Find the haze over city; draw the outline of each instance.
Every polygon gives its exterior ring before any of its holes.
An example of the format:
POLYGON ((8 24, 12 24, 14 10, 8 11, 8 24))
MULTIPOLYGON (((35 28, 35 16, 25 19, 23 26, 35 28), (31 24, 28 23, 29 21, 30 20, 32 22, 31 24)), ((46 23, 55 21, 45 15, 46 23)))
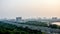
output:
POLYGON ((4 17, 9 18, 13 18, 19 16, 24 18, 29 17, 60 17, 59 12, 60 14, 60 0, 0 0, 0 18, 6 18, 4 17))
POLYGON ((60 0, 0 0, 0 34, 60 34, 60 0))

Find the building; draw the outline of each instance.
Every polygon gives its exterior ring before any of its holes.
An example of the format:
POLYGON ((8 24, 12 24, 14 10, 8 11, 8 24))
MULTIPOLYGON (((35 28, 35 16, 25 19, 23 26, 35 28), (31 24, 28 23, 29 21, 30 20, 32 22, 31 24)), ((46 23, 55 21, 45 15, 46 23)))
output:
POLYGON ((16 17, 16 21, 18 22, 22 20, 22 17, 16 17))
POLYGON ((52 17, 52 19, 57 19, 57 17, 52 17))

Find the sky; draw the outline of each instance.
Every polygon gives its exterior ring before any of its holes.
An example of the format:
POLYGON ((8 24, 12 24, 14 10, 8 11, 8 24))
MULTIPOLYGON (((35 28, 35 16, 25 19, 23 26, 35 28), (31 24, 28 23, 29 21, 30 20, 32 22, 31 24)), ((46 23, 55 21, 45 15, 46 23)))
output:
POLYGON ((29 18, 34 17, 60 17, 60 0, 0 0, 0 18, 9 18, 22 17, 24 18, 31 17, 29 18))

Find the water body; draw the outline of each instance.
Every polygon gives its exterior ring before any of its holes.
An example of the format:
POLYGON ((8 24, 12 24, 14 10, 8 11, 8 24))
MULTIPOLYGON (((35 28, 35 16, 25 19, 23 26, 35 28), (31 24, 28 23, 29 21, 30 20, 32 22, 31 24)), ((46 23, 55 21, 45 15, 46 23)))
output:
POLYGON ((55 24, 59 26, 60 26, 60 22, 54 22, 51 24, 55 24))

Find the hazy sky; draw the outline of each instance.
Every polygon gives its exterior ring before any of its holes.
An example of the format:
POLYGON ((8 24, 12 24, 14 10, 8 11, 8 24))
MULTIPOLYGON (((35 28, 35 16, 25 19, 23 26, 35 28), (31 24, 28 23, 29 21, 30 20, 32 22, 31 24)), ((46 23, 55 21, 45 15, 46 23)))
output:
POLYGON ((44 16, 49 17, 55 16, 60 17, 60 0, 0 0, 0 18, 6 17, 13 18, 17 16, 28 17, 40 17, 38 16, 42 17, 46 17, 44 16))

